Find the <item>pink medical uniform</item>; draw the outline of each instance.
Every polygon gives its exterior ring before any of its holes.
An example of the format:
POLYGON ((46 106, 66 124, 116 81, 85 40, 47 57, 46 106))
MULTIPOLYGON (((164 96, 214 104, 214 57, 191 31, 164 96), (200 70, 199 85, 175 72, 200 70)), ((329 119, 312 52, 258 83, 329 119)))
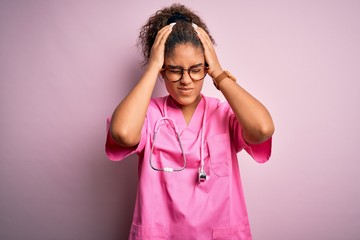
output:
MULTIPOLYGON (((107 130, 106 155, 113 161, 121 160, 130 155, 136 153, 139 157, 139 180, 134 214, 129 239, 146 240, 170 239, 183 240, 236 239, 247 240, 252 239, 241 181, 238 162, 237 153, 244 149, 258 162, 263 163, 269 159, 271 152, 271 138, 263 143, 254 145, 245 143, 242 137, 240 125, 227 102, 221 103, 218 99, 204 96, 199 103, 189 124, 187 125, 180 109, 173 103, 171 98, 163 97, 152 99, 149 105, 139 144, 132 148, 123 148, 116 144, 107 130), (186 158, 187 164, 184 170, 177 172, 163 172, 153 170, 149 163, 149 158, 153 141, 154 127, 157 120, 166 114, 174 120, 179 131, 186 158), (203 182, 198 182, 198 170, 200 166, 200 146, 203 145, 203 154, 207 179, 203 182), (206 112, 203 143, 201 145, 201 132, 205 108, 206 112)), ((153 164, 160 168, 165 167, 181 168, 184 162, 179 145, 171 126, 164 126, 158 132, 152 158, 153 164)), ((110 119, 108 119, 108 128, 109 130, 110 119)))

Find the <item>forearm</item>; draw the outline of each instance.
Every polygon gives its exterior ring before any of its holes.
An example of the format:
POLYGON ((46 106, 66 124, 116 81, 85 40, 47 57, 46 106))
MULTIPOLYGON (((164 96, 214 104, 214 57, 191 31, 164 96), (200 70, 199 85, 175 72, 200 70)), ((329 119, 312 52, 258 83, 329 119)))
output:
POLYGON ((143 126, 147 111, 154 87, 160 71, 164 63, 164 52, 166 40, 171 31, 174 24, 171 24, 164 27, 158 32, 154 43, 152 47, 150 56, 149 63, 145 72, 140 80, 114 111, 110 128, 111 134, 114 140, 120 145, 126 147, 132 147, 139 143, 141 135, 141 130, 143 126))
POLYGON ((120 103, 115 110, 113 114, 110 128, 111 134, 113 138, 116 142, 122 146, 127 147, 131 147, 136 145, 140 141, 141 133, 142 126, 143 126, 146 114, 153 90, 155 86, 158 75, 158 70, 153 68, 148 68, 140 80, 124 99, 120 103))
POLYGON ((273 134, 274 130, 274 125, 271 117, 268 111, 263 104, 262 104, 255 98, 244 89, 235 82, 228 78, 219 83, 219 88, 228 102, 230 106, 234 112, 239 122, 242 127, 242 133, 245 141, 249 143, 260 143, 265 141, 270 138, 273 134))

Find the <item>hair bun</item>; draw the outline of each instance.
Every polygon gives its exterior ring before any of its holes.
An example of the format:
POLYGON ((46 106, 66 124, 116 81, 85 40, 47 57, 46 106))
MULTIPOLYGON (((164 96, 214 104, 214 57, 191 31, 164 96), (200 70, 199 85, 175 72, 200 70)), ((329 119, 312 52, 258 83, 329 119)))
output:
POLYGON ((167 25, 171 23, 173 23, 177 21, 181 21, 190 23, 192 22, 191 18, 190 18, 187 16, 181 13, 177 12, 175 12, 167 21, 167 25))

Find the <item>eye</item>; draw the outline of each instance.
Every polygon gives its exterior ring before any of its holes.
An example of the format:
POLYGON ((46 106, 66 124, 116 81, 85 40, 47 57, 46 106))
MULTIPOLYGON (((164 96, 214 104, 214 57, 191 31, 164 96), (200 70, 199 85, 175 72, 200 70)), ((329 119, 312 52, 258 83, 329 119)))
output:
POLYGON ((182 74, 182 70, 178 69, 170 69, 168 70, 170 73, 177 74, 182 74))
POLYGON ((190 71, 193 73, 197 73, 201 71, 203 69, 201 68, 192 68, 190 71))

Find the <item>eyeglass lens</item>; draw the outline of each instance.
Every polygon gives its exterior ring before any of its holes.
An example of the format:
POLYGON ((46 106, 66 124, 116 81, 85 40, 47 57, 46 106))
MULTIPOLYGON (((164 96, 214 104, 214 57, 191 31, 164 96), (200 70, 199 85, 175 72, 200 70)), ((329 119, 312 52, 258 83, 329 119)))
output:
POLYGON ((174 82, 178 81, 182 79, 185 71, 187 71, 188 74, 192 80, 197 81, 204 79, 206 75, 206 70, 205 66, 201 65, 202 66, 194 66, 187 69, 186 69, 179 67, 169 67, 165 69, 164 68, 164 73, 167 80, 174 82))

